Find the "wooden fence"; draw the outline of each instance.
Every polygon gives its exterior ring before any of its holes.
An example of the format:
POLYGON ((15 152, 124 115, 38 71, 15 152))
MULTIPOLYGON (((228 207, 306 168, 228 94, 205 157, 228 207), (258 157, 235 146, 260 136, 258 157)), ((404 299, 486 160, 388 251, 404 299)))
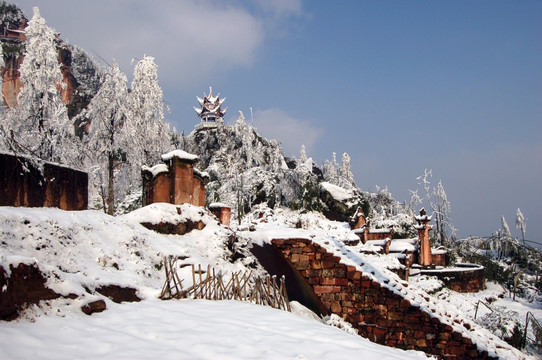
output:
POLYGON ((183 289, 182 282, 177 273, 177 259, 170 258, 164 259, 164 267, 166 275, 166 279, 161 293, 160 298, 164 300, 173 298, 180 299, 186 298, 216 300, 232 300, 247 301, 256 304, 270 306, 274 308, 291 311, 286 290, 284 275, 280 279, 277 285, 277 276, 272 276, 261 277, 252 275, 252 271, 238 272, 234 272, 227 281, 220 270, 217 274, 215 270, 208 265, 206 271, 201 269, 201 265, 195 266, 191 264, 193 285, 187 289, 183 289))

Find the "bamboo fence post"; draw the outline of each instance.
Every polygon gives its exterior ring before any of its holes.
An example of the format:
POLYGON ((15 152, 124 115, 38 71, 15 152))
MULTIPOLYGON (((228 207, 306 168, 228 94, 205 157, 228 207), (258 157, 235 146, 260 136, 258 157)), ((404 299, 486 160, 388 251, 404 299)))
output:
POLYGON ((217 300, 216 295, 216 277, 215 268, 213 268, 213 300, 217 300))
POLYGON ((200 299, 205 299, 206 293, 206 287, 205 289, 206 283, 202 273, 201 264, 199 265, 199 269, 200 287, 199 285, 200 293, 200 299))
POLYGON ((195 289, 196 285, 195 271, 195 267, 193 263, 192 266, 192 270, 193 284, 192 288, 195 289))
POLYGON ((276 276, 274 275, 272 279, 273 289, 273 307, 276 308, 278 307, 277 299, 278 301, 277 292, 276 276))

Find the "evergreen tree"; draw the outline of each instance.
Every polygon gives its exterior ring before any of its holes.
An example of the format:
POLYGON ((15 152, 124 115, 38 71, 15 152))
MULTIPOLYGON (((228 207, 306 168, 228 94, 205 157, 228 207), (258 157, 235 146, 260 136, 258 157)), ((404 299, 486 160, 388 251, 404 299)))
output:
POLYGON ((163 93, 158 83, 158 79, 157 66, 154 62, 154 58, 146 55, 135 65, 134 76, 129 96, 130 112, 135 128, 135 140, 130 149, 127 153, 129 161, 136 170, 137 176, 140 176, 140 171, 141 165, 146 165, 151 166, 158 162, 161 155, 171 150, 170 129, 168 124, 164 122, 164 110, 165 106, 163 98, 163 93))
POLYGON ((106 75, 102 86, 87 108, 85 115, 91 121, 87 138, 87 143, 89 151, 89 163, 96 169, 94 182, 90 184, 98 189, 106 210, 110 214, 114 214, 115 196, 115 171, 125 163, 125 150, 134 143, 136 128, 134 122, 128 116, 128 93, 126 76, 121 71, 118 65, 115 61, 106 75), (103 182, 107 178, 107 185, 103 182))
POLYGON ((351 164, 350 166, 351 159, 349 155, 345 152, 342 157, 341 165, 340 170, 340 183, 339 185, 345 188, 349 189, 353 187, 355 187, 354 178, 354 177, 351 170, 351 164))
POLYGON ((305 149, 305 145, 303 144, 301 148, 300 155, 300 161, 301 163, 305 163, 307 161, 307 157, 305 149))
POLYGON ((324 180, 335 185, 339 185, 339 179, 338 168, 336 160, 336 154, 334 151, 332 157, 332 163, 327 160, 325 162, 322 169, 323 170, 323 174, 324 180))
POLYGON ((46 21, 40 16, 39 9, 35 6, 33 18, 29 22, 26 31, 26 42, 24 59, 20 69, 20 80, 23 86, 17 98, 17 107, 8 111, 3 131, 7 147, 14 152, 28 154, 43 160, 52 161, 70 165, 77 165, 78 153, 73 124, 68 117, 66 107, 59 94, 59 89, 63 86, 61 73, 55 43, 55 32, 46 25, 46 21))

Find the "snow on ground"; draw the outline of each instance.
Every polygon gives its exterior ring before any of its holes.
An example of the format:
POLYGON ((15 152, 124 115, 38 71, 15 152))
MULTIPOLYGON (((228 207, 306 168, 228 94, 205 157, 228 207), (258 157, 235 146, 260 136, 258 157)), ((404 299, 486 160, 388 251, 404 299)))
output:
POLYGON ((109 310, 89 317, 81 313, 71 313, 65 317, 43 316, 36 318, 34 323, 23 321, 0 324, 0 359, 72 359, 76 358, 95 359, 314 359, 377 359, 381 360, 404 359, 427 359, 424 353, 390 348, 372 343, 368 340, 322 323, 286 312, 262 306, 234 301, 178 300, 163 301, 151 299, 138 303, 108 304, 109 310))
POLYGON ((370 256, 355 251, 355 247, 346 247, 341 240, 348 239, 352 233, 347 224, 325 220, 322 215, 314 213, 299 214, 289 210, 280 209, 273 212, 265 210, 267 217, 252 220, 257 224, 255 233, 252 233, 252 238, 258 242, 269 242, 273 239, 303 238, 311 240, 335 255, 341 258, 341 262, 347 265, 354 266, 359 270, 385 287, 403 297, 427 312, 430 316, 438 318, 441 322, 449 325, 456 331, 469 338, 482 350, 487 350, 490 355, 510 359, 520 359, 525 358, 525 354, 511 346, 483 327, 472 321, 464 315, 462 309, 428 294, 422 289, 416 287, 412 288, 395 274, 387 269, 387 264, 383 261, 384 257, 370 256), (290 224, 296 224, 296 228, 284 228, 290 224))
MULTIPOLYGON (((476 293, 459 293, 444 287, 441 281, 434 277, 423 275, 419 276, 411 277, 409 283, 411 287, 424 290, 432 294, 446 305, 457 309, 461 309, 461 313, 467 318, 483 326, 491 329, 491 331, 500 337, 504 336, 509 337, 512 333, 515 324, 517 323, 524 327, 527 313, 531 312, 536 319, 542 323, 542 303, 536 302, 530 302, 523 298, 518 297, 514 300, 509 292, 499 284, 492 282, 486 282, 486 289, 476 293)), ((534 338, 532 331, 532 326, 529 326, 529 337, 534 338)))
MULTIPOLYGON (((264 242, 274 237, 302 237, 312 239, 350 265, 355 266, 416 304, 426 308, 464 334, 484 343, 488 350, 508 359, 520 358, 524 356, 475 323, 468 332, 460 325, 472 317, 474 299, 439 288, 438 284, 405 287, 403 281, 385 268, 390 265, 380 256, 367 256, 354 252, 340 241, 357 238, 345 223, 329 221, 319 214, 262 208, 248 215, 241 227, 230 230, 221 226, 211 214, 189 205, 176 206, 164 204, 156 204, 123 216, 114 217, 95 211, 70 212, 54 209, 0 207, 0 266, 7 270, 10 264, 36 263, 48 279, 48 287, 61 294, 77 293, 80 298, 73 300, 60 298, 29 311, 21 321, 0 324, 0 358, 28 358, 37 353, 41 359, 66 354, 66 358, 81 357, 89 358, 106 357, 133 358, 157 357, 194 358, 356 358, 370 351, 368 358, 405 358, 407 353, 380 347, 358 337, 307 319, 299 319, 295 315, 253 305, 228 302, 180 301, 156 301, 165 280, 161 264, 165 256, 181 257, 183 265, 196 264, 209 265, 226 273, 247 270, 253 259, 242 257, 232 263, 227 243, 233 234, 240 241, 264 242), (106 299, 108 310, 88 317, 79 310, 82 304, 104 296, 86 292, 106 283, 136 288, 138 296, 146 300, 139 303, 117 305, 106 299), (141 226, 140 221, 156 223, 163 221, 176 222, 187 217, 207 224, 203 230, 195 230, 183 236, 158 234, 141 226), (424 290, 438 292, 430 297, 424 290), (242 231, 251 227, 257 231, 242 231)), ((512 303, 497 297, 495 304, 512 309, 516 306, 519 318, 531 309, 540 320, 542 310, 519 302, 512 303)), ((192 285, 191 269, 188 265, 179 271, 185 288, 192 285)))
MULTIPOLYGON (((282 359, 333 359, 338 358, 421 359, 426 357, 423 353, 407 352, 374 344, 362 338, 323 324, 321 320, 309 319, 282 311, 246 303, 198 301, 161 301, 157 299, 164 281, 164 273, 159 267, 165 256, 183 257, 183 264, 208 264, 226 273, 247 269, 242 259, 231 264, 226 243, 232 232, 223 227, 208 213, 188 205, 177 206, 156 204, 124 216, 114 217, 95 211, 68 212, 56 209, 0 207, 0 265, 9 272, 9 265, 18 263, 37 264, 48 280, 46 286, 63 295, 74 293, 80 296, 76 299, 61 298, 43 302, 26 310, 21 319, 13 322, 0 322, 0 359, 52 358, 57 359, 88 358, 150 359, 161 358, 214 359, 282 359), (141 226, 140 221, 155 223, 168 220, 173 223, 186 218, 204 221, 206 226, 202 231, 195 230, 183 236, 158 234, 141 226), (98 293, 88 294, 85 288, 91 290, 106 283, 136 288, 143 302, 116 304, 98 293), (81 305, 98 298, 105 299, 107 311, 87 316, 81 312, 81 305)), ((191 285, 190 266, 179 270, 185 288, 191 285)), ((294 306, 296 313, 305 316, 307 311, 294 306)), ((327 319, 326 323, 333 324, 341 319, 327 319)))
MULTIPOLYGON (((65 295, 72 293, 92 298, 82 286, 93 289, 101 285, 112 284, 136 288, 140 298, 157 297, 162 287, 165 276, 161 266, 165 256, 186 257, 185 263, 209 265, 230 273, 244 268, 242 264, 229 262, 226 256, 228 252, 225 243, 231 231, 220 226, 217 220, 211 214, 191 205, 176 206, 165 204, 154 204, 124 216, 113 217, 97 211, 67 211, 53 209, 0 207, 0 266, 9 271, 9 265, 21 262, 28 264, 36 263, 48 278, 48 287, 60 294, 65 295), (205 223, 206 227, 200 231, 193 231, 183 236, 159 234, 140 225, 140 220, 155 224, 167 221, 175 224, 187 217, 205 223)), ((187 287, 191 285, 191 275, 182 286, 187 287)), ((184 271, 191 271, 188 266, 184 271)))

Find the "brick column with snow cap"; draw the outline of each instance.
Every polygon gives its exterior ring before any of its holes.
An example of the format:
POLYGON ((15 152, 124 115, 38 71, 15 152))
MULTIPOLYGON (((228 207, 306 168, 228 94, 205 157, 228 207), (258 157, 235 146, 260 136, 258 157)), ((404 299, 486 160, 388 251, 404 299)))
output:
POLYGON ((431 216, 428 216, 424 208, 420 209, 420 215, 415 217, 415 219, 419 224, 415 227, 418 231, 420 242, 420 252, 419 261, 420 265, 425 266, 430 266, 432 263, 432 259, 431 248, 429 240, 429 232, 432 227, 428 224, 431 220, 431 216))

